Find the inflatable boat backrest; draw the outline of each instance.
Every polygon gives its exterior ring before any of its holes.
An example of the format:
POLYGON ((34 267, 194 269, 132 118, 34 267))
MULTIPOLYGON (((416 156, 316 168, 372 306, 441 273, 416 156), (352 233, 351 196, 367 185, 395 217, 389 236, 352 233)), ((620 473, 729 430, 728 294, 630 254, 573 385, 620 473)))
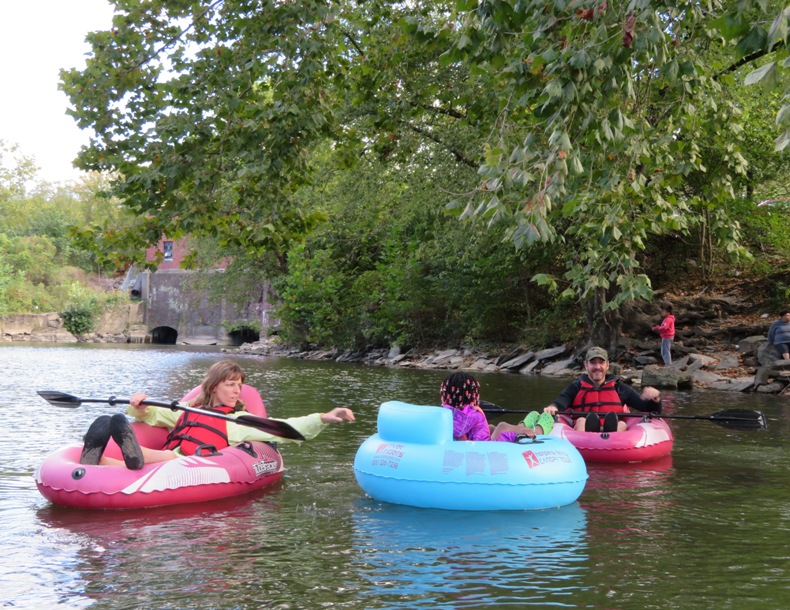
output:
MULTIPOLYGON (((241 389, 240 398, 245 406, 245 410, 251 414, 263 417, 267 417, 266 409, 259 392, 254 387, 244 384, 241 389)), ((183 397, 180 402, 185 403, 199 395, 200 391, 200 385, 198 385, 183 397)))
POLYGON ((433 406, 419 406, 397 401, 389 401, 381 404, 378 414, 377 424, 379 437, 385 441, 433 445, 453 442, 453 423, 452 414, 449 409, 433 406))

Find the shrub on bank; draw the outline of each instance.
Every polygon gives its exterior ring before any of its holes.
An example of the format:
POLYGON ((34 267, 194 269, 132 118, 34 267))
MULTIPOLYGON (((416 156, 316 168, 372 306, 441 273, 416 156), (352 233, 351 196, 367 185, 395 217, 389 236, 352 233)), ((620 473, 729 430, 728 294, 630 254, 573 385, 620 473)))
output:
POLYGON ((126 300, 121 293, 112 293, 108 294, 97 292, 77 283, 73 283, 69 290, 69 302, 59 314, 63 320, 64 327, 74 335, 83 335, 93 331, 102 313, 108 309, 115 307, 126 300))

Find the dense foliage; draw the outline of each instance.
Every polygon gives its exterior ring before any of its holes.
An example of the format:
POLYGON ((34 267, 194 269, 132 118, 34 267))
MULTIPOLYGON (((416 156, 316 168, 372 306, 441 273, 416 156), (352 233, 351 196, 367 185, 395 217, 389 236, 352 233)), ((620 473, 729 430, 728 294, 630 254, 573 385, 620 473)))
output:
MULTIPOLYGON (((434 177, 396 170, 374 159, 357 165, 353 172, 339 173, 303 193, 305 205, 319 206, 331 220, 290 253, 288 272, 276 285, 283 302, 280 312, 290 338, 321 344, 361 346, 460 344, 466 341, 502 341, 519 337, 520 327, 529 321, 528 283, 530 274, 527 261, 512 248, 502 247, 500 234, 459 222, 433 203, 434 193, 469 185, 475 174, 438 167, 434 177)), ((430 155, 426 150, 416 156, 430 155)))
POLYGON ((786 77, 789 10, 778 1, 731 0, 697 3, 640 0, 618 3, 601 0, 473 0, 417 2, 296 0, 118 1, 112 30, 89 35, 92 50, 86 69, 61 74, 75 120, 94 135, 78 161, 84 169, 113 172, 112 193, 137 220, 129 231, 119 231, 117 222, 71 232, 102 263, 141 257, 147 243, 190 235, 196 265, 209 266, 224 256, 233 260, 217 292, 240 300, 252 298, 267 277, 282 297, 283 333, 301 342, 355 346, 533 339, 546 329, 545 306, 569 324, 551 340, 572 339, 584 311, 591 340, 607 345, 617 340, 620 304, 651 296, 657 282, 669 282, 693 254, 697 269, 710 278, 720 263, 749 262, 751 250, 787 256, 787 242, 776 208, 755 206, 759 200, 787 197, 789 105, 779 86, 786 77))
MULTIPOLYGON (((559 273, 537 273, 535 280, 585 304, 595 341, 616 339, 618 304, 651 295, 651 281, 639 267, 648 241, 674 233, 697 236, 712 261, 714 248, 742 256, 740 229, 728 211, 730 203, 745 196, 737 181, 747 173, 743 113, 733 93, 743 82, 776 84, 786 66, 787 10, 775 2, 670 3, 646 0, 631 3, 491 0, 429 3, 277 1, 154 2, 118 2, 113 30, 91 35, 93 52, 85 71, 64 73, 63 80, 79 124, 96 135, 79 160, 84 168, 119 171, 114 193, 147 222, 138 235, 153 243, 160 234, 214 236, 220 243, 254 257, 274 252, 285 274, 287 256, 309 277, 316 246, 300 243, 320 221, 320 207, 307 205, 300 193, 314 177, 316 152, 330 139, 339 172, 372 155, 395 171, 414 172, 433 185, 453 172, 411 159, 428 148, 442 153, 463 169, 481 172, 478 181, 432 195, 436 209, 453 200, 468 217, 480 216, 522 250, 551 240, 562 244, 559 273)), ((360 278, 336 278, 331 272, 307 299, 318 319, 342 315, 318 295, 345 291, 360 278)), ((782 101, 776 115, 781 131, 776 148, 786 145, 789 105, 782 101)), ((412 281, 432 273, 410 267, 408 256, 398 270, 412 281)), ((352 323, 363 335, 399 335, 389 322, 376 331, 352 323)), ((322 269, 343 264, 331 250, 321 250, 322 269)), ((388 282, 363 268, 359 271, 376 290, 388 282)), ((327 341, 324 323, 303 333, 327 341)), ((298 282, 292 276, 287 289, 293 293, 298 282)), ((380 309, 393 306, 385 297, 380 309)))
MULTIPOLYGON (((79 184, 55 186, 36 181, 36 168, 33 160, 18 154, 16 147, 0 141, 0 315, 12 313, 49 312, 66 310, 73 304, 84 304, 87 294, 93 294, 88 288, 89 277, 115 272, 115 268, 107 268, 100 265, 92 248, 87 249, 75 244, 69 234, 73 228, 98 223, 121 227, 124 213, 115 202, 105 200, 99 194, 108 181, 97 176, 88 178, 79 184)), ((107 299, 98 291, 89 308, 93 316, 97 316, 107 299)))
POLYGON ((67 305, 59 312, 65 328, 74 335, 82 335, 93 331, 102 313, 115 307, 126 300, 124 295, 116 292, 103 293, 74 282, 69 288, 67 305))

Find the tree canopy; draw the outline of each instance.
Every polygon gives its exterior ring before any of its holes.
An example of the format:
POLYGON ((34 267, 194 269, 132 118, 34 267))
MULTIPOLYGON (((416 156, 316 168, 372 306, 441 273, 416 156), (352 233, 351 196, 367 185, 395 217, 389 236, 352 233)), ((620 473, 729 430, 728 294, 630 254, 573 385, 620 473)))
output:
MULTIPOLYGON (((676 2, 645 0, 617 3, 606 0, 462 0, 451 2, 248 1, 118 0, 112 30, 89 35, 92 51, 85 69, 62 72, 63 88, 72 102, 72 116, 94 136, 78 158, 82 169, 116 172, 113 193, 141 219, 134 236, 106 233, 108 247, 156 242, 162 234, 216 238, 219 244, 254 257, 270 252, 284 269, 288 254, 325 216, 326 210, 304 204, 299 192, 313 183, 328 141, 338 169, 349 168, 372 156, 400 171, 430 175, 439 156, 479 178, 455 192, 438 193, 435 202, 458 210, 463 217, 482 219, 518 249, 555 242, 562 271, 537 273, 534 281, 587 304, 594 340, 607 344, 617 338, 617 306, 631 299, 651 297, 650 279, 638 265, 648 239, 668 234, 698 232, 702 243, 714 244, 736 256, 742 253, 727 206, 748 197, 747 112, 740 93, 746 85, 778 86, 786 75, 789 9, 771 1, 676 2)), ((787 90, 777 104, 775 146, 780 155, 790 141, 790 107, 787 90)))

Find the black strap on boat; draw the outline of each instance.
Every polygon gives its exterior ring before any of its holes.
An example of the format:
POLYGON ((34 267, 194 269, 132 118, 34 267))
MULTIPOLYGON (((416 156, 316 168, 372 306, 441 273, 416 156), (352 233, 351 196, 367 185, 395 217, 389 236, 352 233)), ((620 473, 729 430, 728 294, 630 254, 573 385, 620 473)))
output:
POLYGON ((193 455, 200 457, 211 457, 221 455, 221 454, 214 445, 210 444, 200 444, 196 449, 193 455))
POLYGON ((542 444, 544 441, 536 439, 538 437, 530 437, 525 434, 520 434, 516 436, 515 442, 522 445, 527 444, 542 444))
POLYGON ((250 455, 252 457, 257 457, 257 454, 252 444, 248 441, 243 441, 234 446, 250 455))

